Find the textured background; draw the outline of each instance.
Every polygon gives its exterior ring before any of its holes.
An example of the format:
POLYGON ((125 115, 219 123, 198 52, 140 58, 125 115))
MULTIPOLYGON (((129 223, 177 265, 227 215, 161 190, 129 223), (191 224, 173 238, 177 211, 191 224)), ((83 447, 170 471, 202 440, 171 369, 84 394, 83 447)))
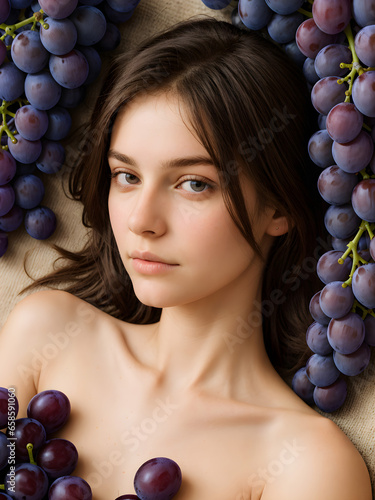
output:
MULTIPOLYGON (((52 242, 70 249, 80 247, 85 235, 85 231, 81 224, 81 211, 78 204, 66 198, 64 191, 68 167, 56 176, 44 176, 46 195, 42 203, 55 211, 58 219, 58 227, 54 235, 47 241, 37 241, 28 236, 23 227, 9 235, 9 248, 5 256, 0 259, 0 328, 17 301, 22 297, 18 295, 23 286, 31 282, 23 270, 24 259, 27 254, 27 268, 35 278, 50 271, 55 254, 49 247, 52 242)), ((375 356, 373 352, 371 364, 362 375, 349 379, 348 397, 344 407, 328 417, 335 421, 349 437, 362 454, 370 470, 373 482, 375 484, 375 456, 374 452, 375 440, 375 356)), ((193 16, 206 15, 230 22, 231 5, 222 11, 216 11, 206 8, 200 0, 141 0, 132 18, 121 26, 122 42, 116 52, 123 51, 152 34, 165 29, 175 23, 193 16)), ((95 100, 100 84, 100 80, 91 86, 85 100, 73 113, 74 127, 78 127, 87 118, 95 100)), ((68 151, 67 164, 71 163, 71 158, 78 154, 73 135, 66 144, 68 151)), ((104 74, 108 60, 103 62, 102 76, 104 74)), ((103 57, 109 59, 110 54, 103 57)))

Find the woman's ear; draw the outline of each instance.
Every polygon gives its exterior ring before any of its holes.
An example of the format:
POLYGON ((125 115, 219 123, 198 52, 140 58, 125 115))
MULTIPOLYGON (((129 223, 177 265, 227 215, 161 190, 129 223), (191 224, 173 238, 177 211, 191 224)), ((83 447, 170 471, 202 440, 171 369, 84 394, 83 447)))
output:
POLYGON ((272 236, 280 236, 287 233, 290 229, 290 225, 286 216, 281 214, 278 210, 276 210, 269 225, 267 229, 267 234, 271 235, 272 236))

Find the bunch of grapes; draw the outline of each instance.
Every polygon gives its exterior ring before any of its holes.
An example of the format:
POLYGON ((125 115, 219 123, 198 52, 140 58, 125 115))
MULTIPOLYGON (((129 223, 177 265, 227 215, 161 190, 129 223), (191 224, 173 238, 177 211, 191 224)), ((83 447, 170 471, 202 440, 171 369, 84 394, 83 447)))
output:
POLYGON ((8 248, 8 233, 17 229, 23 222, 29 235, 37 239, 45 239, 52 235, 56 227, 56 216, 50 208, 41 205, 45 192, 41 174, 53 174, 59 172, 65 162, 65 150, 60 141, 67 137, 72 123, 69 109, 77 106, 83 99, 86 87, 96 79, 101 69, 100 51, 114 50, 120 42, 120 32, 114 23, 124 22, 131 17, 140 0, 64 0, 33 0, 0 0, 0 91, 2 123, 0 129, 0 258, 8 248))
MULTIPOLYGON (((332 248, 319 259, 316 272, 325 287, 310 300, 310 312, 314 321, 306 331, 306 339, 312 354, 306 365, 295 374, 292 383, 293 390, 308 403, 314 403, 324 412, 332 412, 343 406, 347 393, 346 376, 354 376, 363 372, 370 362, 371 346, 375 345, 375 158, 374 150, 375 134, 375 0, 251 0, 239 0, 238 7, 233 10, 232 23, 243 29, 262 30, 285 49, 289 56, 301 65, 310 89, 312 103, 318 114, 319 130, 313 134, 308 145, 308 152, 313 162, 323 169, 318 181, 318 192, 329 205, 324 218, 325 226, 332 239, 332 248)), ((231 3, 223 0, 202 0, 210 8, 223 8, 231 3)))
POLYGON ((78 453, 74 444, 67 440, 58 438, 49 438, 49 435, 54 433, 64 426, 70 415, 70 402, 66 395, 59 391, 53 390, 44 391, 31 398, 27 408, 27 418, 16 418, 18 413, 18 403, 15 393, 5 388, 0 388, 0 428, 6 428, 5 433, 0 431, 0 475, 3 483, 0 487, 0 499, 31 500, 63 500, 67 498, 75 498, 79 500, 91 500, 92 496, 91 489, 87 482, 81 478, 70 475, 76 467, 78 459, 78 453))

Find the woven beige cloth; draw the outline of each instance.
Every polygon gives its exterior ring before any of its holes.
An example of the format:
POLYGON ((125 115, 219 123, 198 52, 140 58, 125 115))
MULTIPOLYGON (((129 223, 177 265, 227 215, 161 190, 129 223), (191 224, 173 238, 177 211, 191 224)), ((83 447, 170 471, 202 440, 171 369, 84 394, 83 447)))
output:
MULTIPOLYGON (((17 295, 23 287, 30 282, 23 268, 24 256, 28 253, 28 269, 34 277, 41 276, 51 269, 52 263, 56 255, 49 247, 50 243, 55 243, 73 250, 80 247, 87 233, 81 224, 81 210, 79 205, 65 197, 63 188, 66 184, 67 170, 63 170, 57 176, 42 175, 47 189, 43 204, 54 210, 58 219, 58 227, 54 235, 47 241, 37 241, 28 236, 23 227, 9 235, 9 249, 5 256, 0 259, 0 328, 17 301, 22 297, 17 295)), ((375 440, 375 357, 374 354, 371 364, 362 375, 350 379, 349 384, 348 398, 343 408, 328 417, 337 423, 357 447, 366 461, 374 484, 375 480, 375 456, 374 452, 375 440)), ((152 34, 167 28, 176 22, 198 15, 205 15, 230 22, 230 16, 233 6, 220 11, 209 10, 200 0, 141 0, 132 18, 121 26, 122 38, 121 45, 115 52, 123 51, 152 34)), ((86 120, 96 97, 100 84, 100 80, 91 86, 84 102, 73 112, 74 128, 86 120)), ((73 137, 65 144, 68 152, 67 163, 78 153, 73 137)), ((108 61, 104 61, 101 75, 105 74, 108 61)))

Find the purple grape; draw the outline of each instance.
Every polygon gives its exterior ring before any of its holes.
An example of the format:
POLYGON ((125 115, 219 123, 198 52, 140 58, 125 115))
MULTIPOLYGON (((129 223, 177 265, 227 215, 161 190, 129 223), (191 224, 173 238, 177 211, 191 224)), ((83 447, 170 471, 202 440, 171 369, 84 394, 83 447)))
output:
POLYGON ((375 308, 375 263, 370 263, 361 266, 356 269, 353 275, 352 282, 352 288, 355 298, 365 307, 370 309, 375 308))
POLYGON ((76 27, 77 33, 77 44, 85 46, 90 46, 99 42, 104 35, 106 30, 106 20, 104 15, 101 10, 93 6, 87 5, 82 5, 75 10, 70 17, 70 19, 76 27))
POLYGON ((25 139, 30 141, 34 141, 39 139, 46 133, 48 126, 48 116, 46 112, 38 109, 31 105, 25 105, 18 109, 15 116, 15 125, 19 134, 25 139))
POLYGON ((48 478, 45 472, 39 466, 28 463, 23 463, 16 465, 14 475, 15 481, 15 487, 12 487, 13 476, 9 473, 7 475, 5 481, 5 489, 6 493, 10 493, 13 499, 18 500, 39 500, 45 497, 48 490, 48 478))
POLYGON ((350 22, 351 18, 351 0, 315 0, 312 9, 313 17, 318 27, 325 33, 333 35, 342 32, 350 22))
POLYGON ((314 59, 322 48, 323 48, 327 45, 336 43, 336 35, 329 35, 321 31, 316 24, 313 18, 306 20, 301 24, 297 30, 296 35, 296 42, 301 52, 307 57, 314 59))
POLYGON ((119 30, 115 24, 107 22, 106 31, 102 38, 95 46, 96 49, 102 51, 108 51, 115 50, 119 46, 121 39, 121 34, 119 30))
POLYGON ((361 113, 369 117, 375 117, 375 71, 367 71, 358 76, 354 81, 352 92, 352 98, 355 105, 361 113))
POLYGON ((14 412, 14 415, 11 415, 15 418, 17 416, 19 408, 19 404, 14 392, 7 389, 8 388, 0 387, 0 429, 5 429, 8 425, 8 420, 9 416, 8 411, 14 412))
POLYGON ((328 203, 334 205, 340 205, 350 203, 352 194, 354 187, 358 184, 358 179, 356 175, 345 172, 336 165, 332 165, 331 167, 325 168, 318 178, 318 190, 323 199, 328 203))
POLYGON ((62 56, 50 55, 49 68, 53 77, 58 84, 65 88, 73 89, 82 85, 86 80, 88 75, 89 69, 88 63, 82 53, 75 49, 70 52, 62 56))
POLYGON ((327 284, 333 281, 345 281, 348 277, 350 273, 352 266, 352 259, 348 257, 345 260, 343 264, 339 264, 338 260, 342 257, 342 252, 333 250, 331 250, 323 254, 319 259, 317 265, 317 272, 318 276, 323 283, 327 284))
POLYGON ((88 85, 95 81, 99 75, 101 70, 101 58, 98 52, 92 47, 81 47, 80 45, 79 49, 86 59, 88 63, 89 67, 89 72, 86 80, 84 84, 88 85))
POLYGON ((40 34, 41 42, 48 52, 52 54, 61 56, 73 50, 77 40, 77 31, 75 26, 70 19, 54 19, 48 16, 45 20, 49 27, 45 30, 41 25, 40 34))
POLYGON ((365 330, 365 342, 370 346, 375 346, 375 317, 370 314, 368 314, 364 320, 365 330))
POLYGON ((340 68, 340 63, 350 64, 352 61, 352 55, 350 50, 347 46, 339 44, 330 44, 321 49, 314 60, 315 70, 319 77, 322 78, 337 75, 335 76, 342 77, 348 73, 348 68, 340 68))
POLYGON ((38 177, 32 174, 30 174, 17 177, 17 178, 13 184, 13 188, 15 192, 16 200, 17 205, 25 209, 29 209, 34 208, 40 204, 44 196, 45 192, 44 186, 42 180, 38 177))
POLYGON ((12 497, 11 497, 5 493, 1 492, 0 493, 0 500, 12 500, 12 497))
POLYGON ((264 0, 253 0, 250 2, 246 0, 239 0, 238 8, 238 12, 241 20, 246 27, 252 30, 259 30, 263 28, 268 24, 271 19, 273 12, 267 5, 264 0))
POLYGON ((336 164, 345 171, 349 173, 356 173, 365 168, 369 163, 374 152, 374 144, 369 134, 362 130, 355 139, 347 143, 343 144, 334 141, 332 147, 332 154, 336 164))
POLYGON ((62 90, 61 97, 57 105, 67 108, 74 108, 78 106, 78 104, 82 102, 85 96, 85 91, 83 87, 77 87, 79 88, 71 89, 63 88, 62 90))
POLYGON ((328 325, 331 318, 330 318, 326 315, 325 315, 321 309, 319 301, 321 292, 319 291, 312 297, 310 301, 309 308, 310 313, 314 320, 322 325, 326 326, 328 325))
POLYGON ((62 167, 65 160, 65 150, 63 146, 58 142, 45 139, 42 142, 42 151, 36 163, 38 169, 47 174, 53 174, 58 172, 62 167))
POLYGON ((352 5, 353 16, 357 24, 362 27, 369 25, 375 24, 375 7, 374 0, 353 0, 353 7, 352 5))
POLYGON ((25 93, 27 98, 31 105, 40 110, 48 110, 54 107, 58 102, 61 96, 62 88, 52 77, 50 73, 45 72, 34 74, 28 74, 25 81, 25 93))
POLYGON ((42 44, 40 40, 39 32, 37 31, 27 30, 20 33, 15 37, 11 46, 11 51, 12 59, 16 66, 22 71, 26 73, 36 73, 41 71, 46 65, 48 61, 49 54, 42 44))
POLYGON ((7 19, 10 13, 11 8, 10 1, 8 0, 1 0, 0 3, 0 24, 5 22, 7 19))
POLYGON ((325 115, 319 114, 318 119, 318 125, 320 130, 326 129, 326 122, 327 116, 325 115))
POLYGON ((40 140, 33 141, 29 141, 18 134, 14 135, 18 143, 14 144, 9 137, 8 140, 8 145, 9 151, 14 158, 21 163, 25 163, 27 164, 35 162, 40 155, 42 149, 42 145, 40 140))
POLYGON ((54 232, 56 228, 56 216, 52 210, 44 206, 40 206, 30 210, 26 212, 24 221, 26 230, 29 235, 34 238, 39 240, 43 240, 49 238, 54 232))
POLYGON ((302 15, 298 12, 294 12, 289 15, 274 14, 271 19, 267 26, 268 33, 273 40, 278 43, 282 44, 292 42, 295 38, 295 34, 297 29, 304 19, 302 15))
POLYGON ((325 168, 333 164, 334 162, 332 154, 332 146, 333 142, 331 138, 326 130, 319 130, 311 136, 308 145, 308 152, 311 159, 316 165, 322 168, 325 168))
POLYGON ((71 408, 68 397, 60 391, 56 390, 45 390, 34 396, 30 401, 27 408, 27 413, 28 417, 36 419, 42 423, 46 430, 47 434, 50 434, 55 432, 63 427, 69 418, 71 408))
POLYGON ((300 50, 296 42, 294 41, 282 46, 289 58, 295 62, 298 66, 302 67, 306 57, 300 50))
POLYGON ((38 421, 32 418, 20 418, 15 421, 15 430, 14 432, 16 457, 23 461, 28 461, 29 455, 26 447, 28 443, 33 443, 33 453, 36 453, 46 440, 46 431, 42 424, 38 421))
POLYGON ((371 25, 365 27, 356 34, 355 39, 355 50, 357 55, 362 62, 367 66, 375 66, 375 25, 371 25))
POLYGON ((339 281, 329 282, 322 290, 319 301, 322 311, 331 318, 338 319, 348 314, 353 306, 354 300, 354 296, 350 286, 344 287, 342 286, 343 282, 339 281))
POLYGON ((322 356, 318 354, 313 354, 308 360, 306 364, 306 374, 309 379, 311 383, 319 387, 325 387, 330 385, 336 381, 340 374, 339 370, 334 363, 332 355, 322 356))
POLYGON ((347 246, 351 240, 351 238, 343 239, 336 238, 332 238, 331 242, 333 250, 339 250, 340 252, 344 252, 346 251, 348 247, 347 246))
POLYGON ((66 500, 70 499, 79 500, 92 500, 92 492, 90 487, 88 483, 83 479, 79 477, 73 476, 64 476, 55 480, 50 487, 48 500, 66 500))
POLYGON ((303 65, 303 73, 306 79, 309 84, 313 85, 319 80, 319 76, 316 74, 314 64, 314 60, 310 58, 306 58, 303 65))
POLYGON ((336 76, 330 76, 321 79, 315 84, 311 92, 311 100, 314 107, 318 112, 326 116, 334 106, 345 101, 346 95, 345 93, 348 88, 347 83, 338 84, 337 82, 339 78, 336 76))
POLYGON ((20 98, 24 91, 25 74, 20 70, 17 67, 13 62, 3 63, 0 69, 0 99, 10 101, 20 98))
POLYGON ((363 321, 358 314, 350 312, 346 315, 338 319, 332 319, 328 326, 327 335, 328 341, 334 350, 341 354, 350 354, 356 351, 362 344, 365 337, 365 326, 363 321))
POLYGON ((286 15, 291 14, 298 10, 303 4, 305 0, 265 0, 268 6, 275 12, 282 15, 286 15))
POLYGON ((347 143, 353 140, 358 136, 362 129, 363 121, 363 116, 352 103, 342 102, 333 107, 328 114, 326 124, 327 131, 333 140, 339 143, 347 143))
POLYGON ((330 413, 335 411, 341 407, 345 401, 347 393, 347 384, 343 378, 339 378, 339 379, 329 386, 325 387, 316 387, 313 394, 314 402, 322 411, 330 413))
MULTIPOLYGON (((7 54, 7 49, 5 44, 3 40, 0 40, 0 64, 1 66, 4 62, 6 58, 7 54)), ((1 6, 1 1, 0 4, 1 6)))
POLYGON ((324 220, 325 226, 328 232, 335 238, 344 239, 348 238, 354 234, 360 224, 361 220, 354 211, 351 205, 331 206, 327 209, 324 220))
POLYGON ((79 0, 66 0, 63 2, 56 2, 56 0, 39 0, 40 6, 47 15, 47 16, 51 17, 55 19, 62 19, 66 18, 71 15, 76 8, 79 0))
POLYGON ((149 460, 142 464, 135 474, 134 482, 134 486, 136 493, 141 500, 169 500, 177 493, 180 488, 182 480, 181 470, 177 463, 170 459, 163 457, 157 457, 149 460))
POLYGON ((113 9, 109 6, 108 2, 103 2, 102 7, 105 15, 108 20, 114 23, 123 23, 130 19, 134 13, 134 9, 128 12, 120 12, 113 9))
MULTIPOLYGON (((121 12, 128 12, 133 11, 139 4, 140 0, 107 0, 112 9, 121 12)), ((231 0, 202 0, 205 5, 210 8, 215 10, 219 10, 224 8, 229 5, 231 0)))
POLYGON ((15 204, 12 209, 5 215, 0 217, 0 230, 7 232, 15 231, 22 224, 23 218, 23 210, 15 204))
POLYGON ((308 346, 314 353, 322 356, 326 356, 332 352, 332 348, 328 341, 327 336, 327 326, 322 325, 314 321, 308 328, 306 334, 306 341, 308 346))
POLYGON ((68 110, 62 107, 57 106, 53 108, 47 112, 48 116, 48 128, 45 134, 45 137, 50 140, 57 141, 64 139, 68 134, 71 128, 72 123, 72 119, 70 114, 68 110))
POLYGON ((363 372, 370 362, 371 352, 370 348, 364 341, 360 348, 356 351, 350 354, 345 355, 334 351, 333 357, 335 364, 342 374, 349 376, 355 376, 363 372))
POLYGON ((12 208, 14 204, 15 200, 15 194, 13 188, 9 185, 2 185, 4 186, 0 186, 0 217, 6 215, 12 208))
POLYGON ((78 453, 76 448, 73 443, 64 439, 56 438, 45 442, 43 446, 39 450, 37 457, 37 463, 47 474, 50 479, 55 479, 62 476, 70 475, 76 467, 78 460, 78 453))
POLYGON ((354 188, 351 199, 353 208, 357 215, 362 219, 369 222, 375 222, 375 179, 364 179, 354 188))
POLYGON ((24 9, 30 6, 31 4, 31 0, 10 0, 11 6, 12 8, 17 9, 24 9))
POLYGON ((2 257, 6 252, 8 248, 8 237, 6 233, 0 230, 0 257, 2 257))

